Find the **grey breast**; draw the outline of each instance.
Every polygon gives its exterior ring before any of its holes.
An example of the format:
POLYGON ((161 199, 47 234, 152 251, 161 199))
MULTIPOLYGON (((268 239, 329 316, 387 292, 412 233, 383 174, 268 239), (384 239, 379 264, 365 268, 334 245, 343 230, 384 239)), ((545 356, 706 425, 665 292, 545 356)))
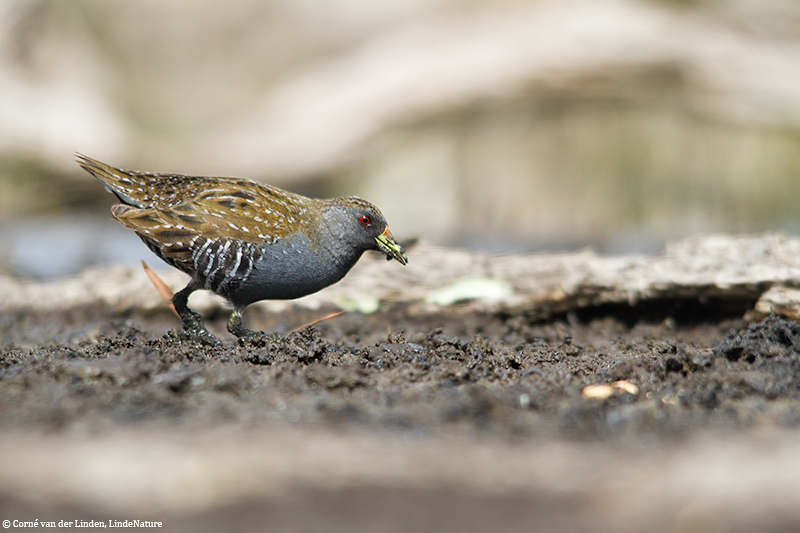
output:
POLYGON ((363 251, 352 249, 339 250, 335 254, 324 247, 316 246, 305 235, 295 234, 270 244, 264 244, 248 278, 240 283, 235 293, 230 295, 229 299, 238 306, 266 299, 291 299, 301 297, 318 291, 342 279, 362 255, 363 251))

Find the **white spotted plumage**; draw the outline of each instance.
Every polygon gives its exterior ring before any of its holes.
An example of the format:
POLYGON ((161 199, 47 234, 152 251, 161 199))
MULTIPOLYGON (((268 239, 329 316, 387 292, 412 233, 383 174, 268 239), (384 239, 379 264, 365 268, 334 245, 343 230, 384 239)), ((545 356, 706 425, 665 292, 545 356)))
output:
POLYGON ((241 324, 241 310, 254 301, 271 298, 294 298, 320 289, 339 280, 367 249, 378 249, 405 265, 406 259, 401 247, 393 241, 380 211, 370 203, 355 197, 345 197, 323 200, 309 198, 246 179, 165 174, 118 169, 79 154, 78 162, 84 169, 103 182, 107 189, 118 197, 121 203, 112 207, 112 214, 125 226, 135 231, 151 250, 169 264, 189 274, 193 279, 172 300, 186 327, 207 340, 210 335, 187 305, 189 294, 202 287, 226 297, 235 307, 227 329, 239 336, 248 334, 241 324), (384 225, 373 226, 369 234, 358 224, 359 216, 350 214, 366 213, 384 225))

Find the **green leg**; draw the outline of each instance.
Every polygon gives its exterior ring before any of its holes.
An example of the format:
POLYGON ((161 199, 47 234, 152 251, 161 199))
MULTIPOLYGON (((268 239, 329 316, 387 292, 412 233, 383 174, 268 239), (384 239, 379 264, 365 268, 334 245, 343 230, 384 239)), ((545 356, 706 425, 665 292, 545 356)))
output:
POLYGON ((241 309, 234 310, 229 319, 227 326, 228 331, 237 337, 241 339, 260 337, 264 337, 264 333, 252 330, 249 329, 243 326, 241 314, 243 310, 241 309))
POLYGON ((219 345, 220 341, 206 329, 200 315, 188 308, 188 299, 191 293, 200 288, 192 280, 186 287, 174 295, 172 299, 173 305, 183 321, 184 326, 184 330, 190 339, 202 344, 211 345, 219 345))

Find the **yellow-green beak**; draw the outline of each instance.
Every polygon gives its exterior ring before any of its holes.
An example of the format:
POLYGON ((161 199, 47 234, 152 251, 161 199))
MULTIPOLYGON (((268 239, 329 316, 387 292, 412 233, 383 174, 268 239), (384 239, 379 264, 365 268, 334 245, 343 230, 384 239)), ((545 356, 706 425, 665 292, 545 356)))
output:
POLYGON ((387 226, 383 233, 376 238, 378 249, 386 255, 388 260, 394 259, 404 265, 408 264, 408 259, 402 246, 398 244, 392 235, 387 226))

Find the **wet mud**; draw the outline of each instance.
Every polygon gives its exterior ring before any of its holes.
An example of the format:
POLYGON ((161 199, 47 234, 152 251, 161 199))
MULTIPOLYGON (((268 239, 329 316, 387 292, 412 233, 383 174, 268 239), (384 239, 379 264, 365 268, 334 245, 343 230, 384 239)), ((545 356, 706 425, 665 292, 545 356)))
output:
POLYGON ((289 328, 323 315, 326 311, 256 316, 253 326, 276 331, 250 343, 239 343, 223 331, 223 316, 212 325, 226 346, 210 347, 188 342, 168 326, 173 322, 169 315, 110 317, 101 310, 74 312, 67 316, 34 317, 22 312, 4 318, 0 364, 0 426, 101 426, 167 419, 181 423, 200 422, 279 420, 312 424, 353 424, 359 426, 437 430, 455 425, 510 438, 541 435, 586 439, 617 438, 655 433, 675 436, 693 428, 750 426, 754 424, 799 425, 800 417, 800 326, 775 316, 750 325, 735 319, 709 324, 676 324, 675 320, 627 325, 609 315, 584 322, 568 319, 532 324, 520 316, 459 315, 413 316, 399 308, 371 315, 352 313, 292 332, 289 328), (593 400, 582 396, 584 387, 620 381, 632 383, 639 391, 616 389, 607 399, 593 400), (32 335, 52 339, 43 345, 29 345, 32 335))
MULTIPOLYGON (((415 313, 412 307, 400 305, 369 315, 350 313, 293 331, 297 327, 326 314, 329 310, 291 312, 278 315, 253 310, 246 315, 247 326, 273 332, 256 342, 239 343, 224 331, 225 316, 211 317, 209 327, 225 344, 216 348, 186 342, 174 329, 177 320, 167 313, 118 315, 100 307, 48 314, 20 311, 3 315, 0 330, 0 431, 31 429, 51 433, 100 432, 165 423, 174 429, 224 426, 251 427, 274 423, 334 430, 342 428, 430 436, 456 432, 506 443, 563 439, 584 442, 676 442, 699 433, 735 434, 766 427, 787 430, 800 426, 800 326, 775 316, 750 324, 736 317, 706 322, 669 317, 639 322, 623 321, 613 315, 589 317, 564 316, 550 321, 532 321, 521 315, 464 313, 455 307, 435 315, 415 313), (587 398, 586 386, 621 383, 604 398, 587 398)), ((391 488, 406 503, 420 494, 391 488)), ((6 508, 26 509, 4 500, 6 508)), ((456 506, 444 492, 439 499, 456 506)), ((559 500, 553 511, 569 505, 559 500)), ((326 493, 334 501, 340 493, 326 493)))

